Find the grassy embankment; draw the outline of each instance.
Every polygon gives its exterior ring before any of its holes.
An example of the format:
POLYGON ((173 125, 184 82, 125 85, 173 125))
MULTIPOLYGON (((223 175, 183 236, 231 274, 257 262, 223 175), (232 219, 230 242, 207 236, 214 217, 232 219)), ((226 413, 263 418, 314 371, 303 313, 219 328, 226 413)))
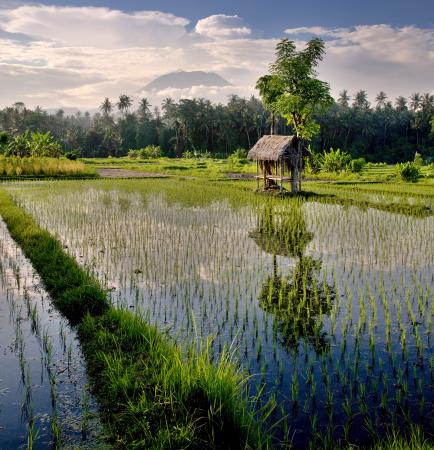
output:
POLYGON ((93 178, 97 176, 96 170, 80 161, 72 161, 65 158, 36 158, 32 157, 28 158, 6 157, 0 155, 0 179, 17 179, 40 178, 93 178))
MULTIPOLYGON (((249 161, 243 161, 239 163, 232 162, 228 159, 200 158, 189 159, 185 158, 162 158, 145 160, 141 159, 131 159, 127 157, 118 158, 88 158, 80 160, 93 169, 108 168, 126 169, 147 172, 168 174, 172 175, 205 178, 212 180, 221 180, 236 175, 240 177, 247 176, 252 176, 256 174, 256 163, 249 161)), ((396 165, 376 164, 367 164, 361 173, 344 172, 340 173, 331 173, 305 174, 305 178, 310 180, 350 182, 365 182, 369 183, 378 182, 397 182, 396 165)), ((421 168, 423 176, 418 183, 434 184, 434 176, 427 165, 421 168)))
POLYGON ((74 324, 78 325, 80 339, 95 394, 101 406, 102 417, 106 425, 109 442, 118 448, 147 448, 151 449, 182 448, 267 448, 269 444, 268 438, 261 432, 253 417, 245 393, 245 379, 226 354, 216 366, 210 361, 207 344, 198 351, 189 350, 185 352, 137 314, 111 307, 101 286, 69 256, 64 252, 60 243, 36 224, 32 217, 15 205, 5 191, 0 190, 0 213, 7 225, 12 237, 19 243, 41 277, 57 308, 74 324))

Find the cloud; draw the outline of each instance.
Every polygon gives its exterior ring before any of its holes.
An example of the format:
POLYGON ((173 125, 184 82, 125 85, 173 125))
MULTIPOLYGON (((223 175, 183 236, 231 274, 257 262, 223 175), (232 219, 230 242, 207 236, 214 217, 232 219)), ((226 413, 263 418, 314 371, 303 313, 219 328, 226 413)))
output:
MULTIPOLYGON (((215 72, 227 80, 232 86, 211 88, 202 86, 194 86, 185 90, 170 90, 156 93, 151 102, 157 106, 164 96, 185 97, 204 96, 216 101, 225 101, 229 94, 248 95, 255 94, 254 86, 258 77, 267 72, 269 63, 274 60, 274 51, 278 39, 255 39, 259 33, 248 28, 240 17, 220 14, 200 19, 193 27, 188 19, 156 11, 141 11, 130 13, 106 8, 86 7, 58 7, 42 5, 23 5, 0 9, 0 107, 21 99, 29 106, 95 108, 106 95, 113 99, 123 92, 132 95, 141 92, 146 84, 162 74, 178 71, 198 71, 215 72)), ((345 88, 352 92, 366 88, 373 98, 378 91, 385 90, 391 98, 401 95, 434 90, 434 29, 407 27, 398 28, 382 24, 344 28, 302 27, 285 30, 302 47, 309 35, 321 36, 326 40, 327 54, 319 69, 320 77, 330 83, 334 95, 345 88)))
POLYGON ((353 92, 362 89, 368 90, 372 99, 379 90, 386 90, 392 100, 399 95, 409 96, 414 91, 430 92, 434 91, 434 81, 431 74, 434 73, 434 29, 413 27, 415 26, 395 27, 385 24, 376 25, 361 25, 353 27, 343 28, 308 27, 286 29, 286 33, 292 36, 298 36, 307 34, 321 36, 326 40, 327 53, 324 61, 320 67, 320 74, 323 79, 330 81, 333 92, 336 96, 340 90, 347 88, 353 92))
POLYGON ((251 29, 245 26, 244 27, 243 19, 236 15, 230 16, 222 14, 213 15, 198 21, 195 28, 196 33, 212 39, 220 39, 237 38, 249 36, 251 33, 251 29))
POLYGON ((186 19, 170 14, 157 11, 141 11, 130 14, 117 10, 95 7, 63 7, 43 5, 29 5, 6 10, 0 11, 0 28, 9 33, 22 33, 37 39, 65 43, 71 46, 77 46, 107 48, 117 48, 147 45, 163 46, 187 35, 186 27, 190 22, 186 19))

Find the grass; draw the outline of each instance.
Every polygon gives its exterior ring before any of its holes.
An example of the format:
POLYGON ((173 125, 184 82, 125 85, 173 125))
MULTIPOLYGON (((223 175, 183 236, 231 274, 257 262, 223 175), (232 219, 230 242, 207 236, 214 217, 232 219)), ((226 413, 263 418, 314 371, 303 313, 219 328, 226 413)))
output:
POLYGON ((7 179, 37 178, 56 177, 96 177, 96 171, 92 168, 79 161, 72 161, 64 158, 32 157, 27 158, 5 157, 0 155, 0 178, 7 179))
POLYGON ((402 436, 398 430, 393 430, 388 434, 386 438, 381 440, 372 446, 371 450, 434 450, 434 443, 426 438, 420 427, 412 426, 408 436, 402 436))
MULTIPOLYGON (((145 160, 133 160, 127 157, 118 158, 83 158, 81 161, 93 169, 102 168, 120 168, 155 173, 161 173, 182 176, 193 176, 199 178, 205 178, 209 180, 222 180, 233 174, 240 176, 251 176, 256 174, 256 166, 255 162, 244 160, 238 163, 233 163, 228 159, 200 158, 161 158, 145 160)), ((321 172, 317 174, 311 174, 305 173, 305 178, 310 181, 377 183, 397 183, 396 165, 376 164, 371 163, 366 166, 361 173, 344 172, 340 173, 329 173, 321 172)), ((428 165, 421 168, 423 177, 417 182, 434 185, 434 179, 428 165)))
POLYGON ((358 183, 303 183, 308 193, 301 197, 254 195, 254 181, 228 181, 188 180, 179 178, 157 180, 111 180, 11 183, 4 185, 15 201, 55 236, 60 236, 69 253, 89 265, 102 284, 113 287, 111 298, 121 309, 110 308, 98 315, 85 315, 80 325, 81 342, 113 444, 119 448, 261 448, 272 445, 255 425, 245 393, 246 384, 258 389, 261 404, 267 403, 269 392, 277 407, 268 418, 267 426, 286 428, 278 437, 289 436, 315 448, 336 448, 355 443, 368 447, 395 424, 403 435, 391 433, 379 448, 386 448, 392 442, 406 442, 410 448, 413 437, 408 428, 410 423, 421 423, 430 411, 429 382, 433 364, 429 345, 432 326, 432 276, 429 269, 433 248, 427 238, 432 228, 433 188, 424 184, 358 183), (232 364, 224 343, 235 341, 235 353, 251 376, 248 380, 232 364), (182 349, 148 322, 148 317, 181 342, 182 349), (213 343, 198 344, 196 328, 202 337, 213 333, 213 343), (234 438, 227 442, 224 432, 234 438), (346 424, 339 419, 345 412, 346 424), (194 351, 189 342, 200 347, 194 351))
POLYGON ((5 191, 0 190, 0 212, 13 238, 19 243, 41 277, 56 306, 69 320, 78 325, 80 338, 95 393, 101 406, 110 442, 116 448, 148 448, 153 449, 176 448, 268 448, 270 439, 260 431, 245 392, 246 379, 231 361, 230 355, 226 353, 216 365, 210 360, 209 344, 194 350, 192 346, 186 352, 137 314, 111 307, 103 290, 87 272, 80 268, 73 258, 65 254, 59 242, 38 226, 31 216, 15 205, 5 191))

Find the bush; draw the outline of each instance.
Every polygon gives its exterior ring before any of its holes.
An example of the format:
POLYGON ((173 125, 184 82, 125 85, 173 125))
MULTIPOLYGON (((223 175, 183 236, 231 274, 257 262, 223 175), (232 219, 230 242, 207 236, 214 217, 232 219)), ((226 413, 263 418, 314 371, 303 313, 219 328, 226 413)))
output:
POLYGON ((8 133, 4 131, 0 131, 0 153, 4 147, 5 148, 8 143, 9 139, 9 137, 8 133))
POLYGON ((29 131, 22 134, 15 136, 9 143, 4 154, 7 156, 26 157, 53 157, 57 158, 61 156, 62 153, 60 144, 53 138, 50 132, 45 133, 37 132, 32 132, 29 136, 29 131))
POLYGON ((73 161, 77 160, 80 155, 79 154, 77 151, 68 151, 70 152, 66 152, 65 155, 66 158, 73 161))
POLYGON ((160 147, 158 146, 153 145, 149 145, 139 150, 139 154, 141 158, 145 159, 160 158, 162 155, 162 151, 160 147))
POLYGON ((424 163, 423 159, 420 153, 416 152, 414 158, 414 163, 417 167, 421 167, 425 164, 424 163))
POLYGON ((247 150, 246 150, 242 148, 239 148, 234 151, 233 155, 239 158, 240 159, 246 159, 247 157, 247 150))
POLYGON ((434 163, 430 163, 426 168, 426 175, 424 175, 428 178, 434 178, 434 163))
POLYGON ((128 157, 131 159, 136 159, 140 157, 140 151, 138 150, 130 149, 128 152, 128 157))
POLYGON ((248 163, 247 162, 246 156, 247 158, 247 152, 246 150, 242 148, 238 148, 238 149, 234 151, 235 152, 228 157, 228 162, 232 165, 240 165, 248 163))
POLYGON ((359 158, 351 160, 350 164, 350 168, 351 172, 358 173, 362 172, 366 165, 366 160, 363 158, 359 158))
POLYGON ((128 157, 131 159, 145 159, 160 158, 162 155, 162 151, 160 147, 158 146, 153 145, 149 145, 141 149, 130 149, 128 152, 128 157))
POLYGON ((420 168, 413 162, 407 162, 405 163, 398 163, 396 166, 396 174, 398 178, 403 181, 410 182, 416 182, 422 175, 420 168))
POLYGON ((351 162, 351 158, 349 154, 339 149, 335 150, 332 147, 329 152, 324 151, 322 158, 321 171, 326 172, 336 172, 334 173, 341 172, 347 170, 351 162))
POLYGON ((195 155, 192 151, 186 150, 188 151, 183 152, 182 157, 187 159, 191 159, 195 157, 195 155))
POLYGON ((322 165, 322 155, 319 153, 312 151, 309 147, 310 155, 305 161, 305 169, 306 173, 311 174, 315 174, 319 172, 320 172, 322 165))

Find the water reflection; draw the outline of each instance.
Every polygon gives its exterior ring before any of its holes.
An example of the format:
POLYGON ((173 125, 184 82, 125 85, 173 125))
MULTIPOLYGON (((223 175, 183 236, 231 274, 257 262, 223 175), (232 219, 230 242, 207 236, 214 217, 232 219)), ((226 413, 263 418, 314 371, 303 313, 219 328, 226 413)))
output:
POLYGON ((333 290, 325 281, 318 282, 321 271, 321 260, 305 255, 306 246, 313 238, 313 233, 307 231, 305 218, 300 204, 295 204, 291 210, 277 211, 271 206, 264 207, 258 217, 258 227, 249 234, 262 250, 273 255, 273 273, 268 276, 261 289, 259 299, 259 303, 262 309, 275 315, 274 330, 277 338, 286 349, 296 351, 301 340, 310 344, 317 353, 321 353, 327 350, 329 344, 327 334, 322 328, 322 316, 331 312, 333 294, 333 290), (295 266, 289 275, 282 274, 278 267, 277 256, 296 258, 295 266))

